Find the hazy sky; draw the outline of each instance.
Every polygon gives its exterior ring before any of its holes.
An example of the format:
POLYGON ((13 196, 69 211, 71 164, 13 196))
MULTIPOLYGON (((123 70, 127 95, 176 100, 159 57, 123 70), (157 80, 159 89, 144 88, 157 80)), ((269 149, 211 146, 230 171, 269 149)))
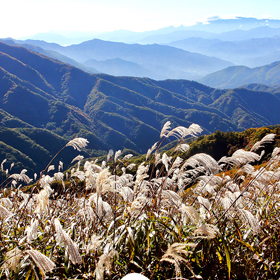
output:
POLYGON ((237 16, 263 18, 280 19, 280 0, 0 0, 1 7, 0 14, 0 38, 8 37, 19 38, 23 36, 30 36, 37 33, 60 30, 61 31, 73 30, 82 31, 110 31, 122 29, 134 31, 142 31, 153 30, 168 26, 191 25, 198 21, 202 21, 211 16, 219 16, 225 18, 237 16))

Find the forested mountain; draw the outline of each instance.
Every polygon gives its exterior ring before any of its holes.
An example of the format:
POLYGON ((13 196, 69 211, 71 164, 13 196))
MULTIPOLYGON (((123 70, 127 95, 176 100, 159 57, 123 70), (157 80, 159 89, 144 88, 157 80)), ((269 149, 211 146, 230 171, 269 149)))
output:
MULTIPOLYGON (((279 106, 280 100, 270 92, 254 91, 242 88, 231 90, 218 90, 189 80, 166 80, 158 81, 146 78, 118 77, 101 74, 90 74, 79 69, 22 47, 8 45, 0 42, 0 91, 1 127, 2 131, 0 152, 2 160, 7 157, 17 159, 17 168, 25 166, 31 167, 33 171, 41 170, 46 163, 42 161, 40 166, 33 165, 45 154, 49 160, 69 139, 79 136, 89 139, 89 144, 85 152, 87 156, 95 156, 104 153, 110 149, 131 149, 144 154, 158 139, 161 128, 166 121, 170 120, 173 126, 181 125, 188 126, 192 123, 196 123, 202 126, 206 135, 217 130, 226 131, 236 131, 251 127, 256 127, 277 124, 280 118, 279 106)), ((76 155, 71 152, 68 156, 76 155)))
POLYGON ((224 69, 208 75, 199 80, 202 83, 212 87, 221 88, 235 88, 241 86, 255 83, 262 84, 275 87, 280 85, 280 61, 267 65, 261 67, 251 68, 243 66, 235 66, 224 69))

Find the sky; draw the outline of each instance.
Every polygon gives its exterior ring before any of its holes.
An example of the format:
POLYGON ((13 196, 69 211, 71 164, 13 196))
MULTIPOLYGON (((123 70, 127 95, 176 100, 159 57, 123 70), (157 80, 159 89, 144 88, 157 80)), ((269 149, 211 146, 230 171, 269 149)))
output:
POLYGON ((206 21, 208 17, 218 16, 222 18, 232 18, 236 16, 261 18, 280 19, 280 0, 0 0, 1 9, 0 12, 0 38, 11 37, 15 39, 28 36, 32 36, 38 33, 61 31, 72 31, 95 32, 113 31, 122 29, 140 32, 144 31, 155 30, 160 28, 169 26, 192 25, 198 22, 206 21))

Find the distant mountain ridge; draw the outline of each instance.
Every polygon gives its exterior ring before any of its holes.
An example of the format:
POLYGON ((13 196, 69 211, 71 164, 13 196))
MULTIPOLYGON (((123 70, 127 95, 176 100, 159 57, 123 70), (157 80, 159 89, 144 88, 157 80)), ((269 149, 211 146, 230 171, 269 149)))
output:
POLYGON ((199 80, 202 83, 209 86, 217 88, 234 88, 254 83, 261 84, 274 87, 280 85, 280 61, 271 64, 262 66, 263 67, 250 68, 243 66, 233 66, 217 72, 208 75, 199 80))
POLYGON ((38 171, 39 167, 32 164, 36 161, 34 157, 45 154, 53 155, 54 150, 58 151, 68 140, 78 136, 87 138, 89 142, 88 148, 83 152, 88 156, 100 155, 110 149, 132 149, 140 153, 145 153, 158 139, 161 128, 166 121, 170 120, 173 126, 181 125, 188 126, 192 123, 196 123, 202 126, 206 134, 219 130, 224 131, 236 131, 251 127, 256 127, 277 124, 280 118, 279 106, 280 100, 277 96, 269 92, 254 91, 242 88, 231 90, 218 90, 193 81, 183 80, 164 80, 158 81, 146 78, 124 77, 119 77, 102 74, 90 74, 72 66, 22 47, 8 45, 0 42, 0 106, 1 126, 4 134, 9 133, 10 137, 0 143, 0 154, 3 159, 7 157, 18 159, 18 168, 28 163, 34 171, 38 171), (26 148, 21 150, 20 141, 26 142, 26 148), (36 149, 41 152, 35 153, 36 149))
MULTIPOLYGON (((118 59, 128 62, 134 63, 134 68, 130 69, 131 70, 130 76, 139 76, 136 74, 142 74, 141 77, 147 77, 160 80, 169 78, 178 79, 196 79, 214 71, 220 70, 234 64, 214 57, 210 57, 196 53, 191 53, 177 48, 155 44, 150 45, 130 44, 106 41, 94 39, 80 44, 63 47, 57 44, 49 44, 45 42, 29 40, 25 41, 15 41, 20 44, 31 44, 43 48, 44 50, 57 52, 87 67, 89 61, 93 59, 104 65, 106 63, 108 66, 108 61, 118 59)), ((121 77, 127 74, 126 68, 119 67, 118 72, 121 77)), ((103 68, 104 66, 99 67, 103 68)))

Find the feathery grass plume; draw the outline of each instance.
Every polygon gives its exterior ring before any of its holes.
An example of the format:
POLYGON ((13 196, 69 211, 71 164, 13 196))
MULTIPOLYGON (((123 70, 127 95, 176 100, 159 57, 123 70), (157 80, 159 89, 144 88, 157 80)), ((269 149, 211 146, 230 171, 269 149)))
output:
POLYGON ((244 209, 240 209, 238 210, 246 220, 247 221, 248 221, 251 227, 255 233, 259 233, 261 228, 260 227, 259 223, 257 219, 250 211, 244 209))
POLYGON ((120 156, 122 152, 123 151, 119 150, 115 152, 114 161, 116 163, 119 156, 120 156))
POLYGON ((23 252, 17 247, 16 247, 10 251, 8 251, 5 255, 5 261, 2 267, 10 270, 15 271, 19 264, 21 259, 23 256, 23 252))
POLYGON ((84 172, 82 171, 76 170, 78 171, 73 172, 71 175, 71 177, 77 177, 80 181, 84 181, 86 177, 84 172))
POLYGON ((63 162, 61 161, 59 161, 58 171, 61 172, 59 171, 63 170, 63 162))
POLYGON ((24 169, 19 173, 21 174, 13 174, 8 177, 14 179, 18 181, 22 181, 26 183, 27 184, 28 184, 33 180, 31 179, 25 174, 27 171, 28 170, 24 169))
POLYGON ((110 149, 107 155, 107 160, 105 161, 109 162, 109 161, 113 155, 114 153, 112 149, 110 149))
POLYGON ((9 198, 4 198, 6 197, 0 199, 0 203, 2 203, 4 207, 9 208, 9 209, 13 207, 13 204, 9 198))
POLYGON ((142 162, 138 167, 136 174, 136 178, 134 186, 134 191, 135 193, 136 189, 140 183, 144 180, 150 176, 147 174, 149 167, 148 165, 145 166, 144 164, 146 163, 142 162))
POLYGON ((56 234, 56 240, 59 245, 60 246, 65 247, 69 255, 69 257, 70 261, 74 264, 77 264, 82 263, 82 258, 78 250, 77 246, 72 240, 67 233, 63 230, 59 220, 56 217, 54 221, 54 222, 56 234))
POLYGON ((156 148, 158 144, 158 142, 155 142, 150 149, 149 148, 146 154, 146 161, 148 159, 151 154, 156 148))
POLYGON ((86 205, 80 209, 77 214, 81 216, 83 216, 86 221, 95 221, 96 217, 96 215, 93 210, 91 206, 86 205))
POLYGON ((134 193, 132 189, 131 188, 127 186, 122 186, 124 187, 120 187, 118 190, 118 192, 123 198, 126 202, 132 202, 134 197, 134 193))
POLYGON ((8 160, 6 159, 4 159, 1 163, 1 170, 4 171, 4 167, 3 166, 6 161, 8 160))
POLYGON ((191 267, 189 266, 187 258, 191 253, 192 255, 192 251, 188 251, 187 252, 186 247, 195 248, 197 244, 191 243, 173 243, 173 244, 169 246, 167 250, 160 260, 161 262, 165 261, 171 263, 175 266, 176 276, 175 280, 176 279, 181 279, 182 275, 180 267, 180 263, 184 262, 193 275, 194 275, 194 273, 191 267))
POLYGON ((37 202, 37 206, 35 210, 35 213, 44 213, 48 212, 49 206, 49 197, 50 195, 53 191, 49 185, 45 185, 44 188, 45 189, 42 189, 36 197, 37 202))
POLYGON ((15 163, 13 163, 15 162, 11 163, 10 168, 10 172, 13 167, 14 167, 15 163))
POLYGON ((101 196, 100 196, 96 193, 92 193, 89 198, 88 201, 89 206, 91 206, 94 202, 95 208, 96 206, 96 211, 99 218, 105 217, 107 219, 111 219, 113 215, 112 209, 110 205, 106 202, 102 200, 101 196))
POLYGON ((233 153, 231 157, 237 161, 239 165, 244 165, 244 164, 256 161, 259 161, 261 158, 261 156, 253 152, 242 150, 244 149, 239 149, 233 153))
POLYGON ((199 196, 198 195, 197 199, 200 205, 200 209, 199 207, 200 212, 200 216, 203 220, 204 219, 209 215, 209 210, 210 212, 211 206, 210 201, 206 198, 199 196))
POLYGON ((0 206, 0 218, 5 220, 6 219, 10 218, 13 214, 12 212, 11 212, 1 205, 0 206))
POLYGON ((53 177, 55 179, 53 180, 63 181, 64 177, 64 173, 60 172, 56 172, 58 173, 55 173, 53 177))
POLYGON ((171 127, 171 122, 169 121, 167 121, 164 125, 162 129, 160 134, 160 138, 168 136, 167 135, 167 134, 169 131, 171 127))
POLYGON ((131 170, 137 165, 134 163, 129 164, 126 168, 126 169, 131 170))
POLYGON ((81 151, 81 149, 86 147, 89 142, 88 140, 84 138, 78 137, 79 138, 75 138, 69 141, 66 145, 66 147, 70 146, 79 151, 81 151))
POLYGON ((115 258, 114 257, 118 258, 118 252, 115 250, 111 248, 111 244, 107 244, 104 249, 104 251, 102 255, 100 257, 95 270, 94 273, 95 277, 96 275, 96 280, 103 280, 104 278, 104 273, 108 274, 109 276, 111 273, 111 259, 115 258))
POLYGON ((162 156, 162 162, 164 165, 167 172, 168 170, 169 164, 172 158, 173 157, 168 157, 166 153, 165 152, 162 156))
POLYGON ((182 204, 182 200, 180 196, 175 192, 171 190, 163 190, 162 193, 162 201, 161 199, 162 206, 166 207, 170 207, 175 208, 173 207, 179 208, 182 204))
POLYGON ((124 161, 127 160, 131 159, 134 155, 132 154, 128 154, 124 156, 122 160, 124 161))
POLYGON ((102 236, 94 234, 91 237, 89 244, 88 244, 86 249, 87 255, 89 252, 93 252, 93 253, 98 250, 101 245, 104 241, 102 237, 102 236))
POLYGON ((28 254, 32 259, 41 272, 43 276, 43 278, 46 278, 46 274, 47 272, 51 272, 56 266, 54 262, 46 256, 39 252, 39 251, 32 249, 30 250, 25 250, 24 253, 28 254))
POLYGON ((196 238, 201 238, 212 239, 216 237, 216 236, 219 232, 219 230, 215 225, 211 224, 203 224, 194 230, 194 234, 196 238))
POLYGON ((166 137, 169 138, 167 137, 173 136, 177 138, 178 139, 182 139, 186 138, 186 137, 191 135, 192 136, 197 137, 197 134, 201 133, 203 130, 200 126, 196 124, 193 124, 188 127, 190 128, 182 127, 184 126, 179 126, 173 129, 168 133, 166 137))
POLYGON ((179 151, 184 153, 184 152, 188 151, 190 146, 187 144, 183 144, 185 143, 177 145, 177 148, 176 146, 175 151, 179 151))
POLYGON ((99 172, 96 179, 96 192, 99 196, 100 195, 108 191, 114 192, 114 188, 111 185, 111 181, 110 179, 111 173, 110 173, 108 168, 106 168, 99 172))
POLYGON ((55 166, 53 165, 49 165, 48 170, 47 168, 47 173, 48 173, 53 170, 55 170, 55 166))
POLYGON ((269 134, 263 137, 260 141, 256 142, 250 150, 251 152, 255 152, 261 148, 263 148, 266 144, 270 144, 270 143, 274 142, 276 134, 270 133, 272 134, 269 134))
POLYGON ((198 213, 193 206, 187 206, 184 204, 183 203, 179 209, 182 213, 183 224, 184 223, 186 223, 188 218, 190 220, 192 224, 196 224, 198 223, 200 218, 198 213))
POLYGON ((43 175, 40 179, 39 184, 40 182, 40 187, 44 188, 46 186, 50 186, 52 183, 54 179, 54 178, 48 175, 43 175))
POLYGON ((76 157, 72 159, 71 163, 74 163, 76 161, 81 161, 85 158, 83 157, 85 156, 80 155, 76 156, 76 157))
POLYGON ((222 182, 223 180, 224 179, 218 176, 212 175, 207 176, 203 175, 198 178, 199 181, 194 190, 195 192, 200 194, 204 194, 207 192, 211 194, 211 195, 215 195, 216 192, 215 191, 216 187, 220 185, 222 182))
POLYGON ((194 168, 200 166, 201 166, 205 169, 205 173, 209 175, 212 174, 216 174, 220 172, 220 167, 215 159, 209 155, 204 153, 199 153, 192 156, 188 159, 185 162, 182 166, 181 169, 183 169, 188 166, 190 166, 194 168))
POLYGON ((191 124, 188 129, 191 135, 197 137, 197 134, 200 134, 203 130, 201 126, 197 124, 191 124))
POLYGON ((30 243, 37 238, 37 232, 39 223, 38 220, 36 220, 32 219, 31 222, 30 226, 28 226, 25 230, 25 231, 27 238, 27 242, 30 243))

